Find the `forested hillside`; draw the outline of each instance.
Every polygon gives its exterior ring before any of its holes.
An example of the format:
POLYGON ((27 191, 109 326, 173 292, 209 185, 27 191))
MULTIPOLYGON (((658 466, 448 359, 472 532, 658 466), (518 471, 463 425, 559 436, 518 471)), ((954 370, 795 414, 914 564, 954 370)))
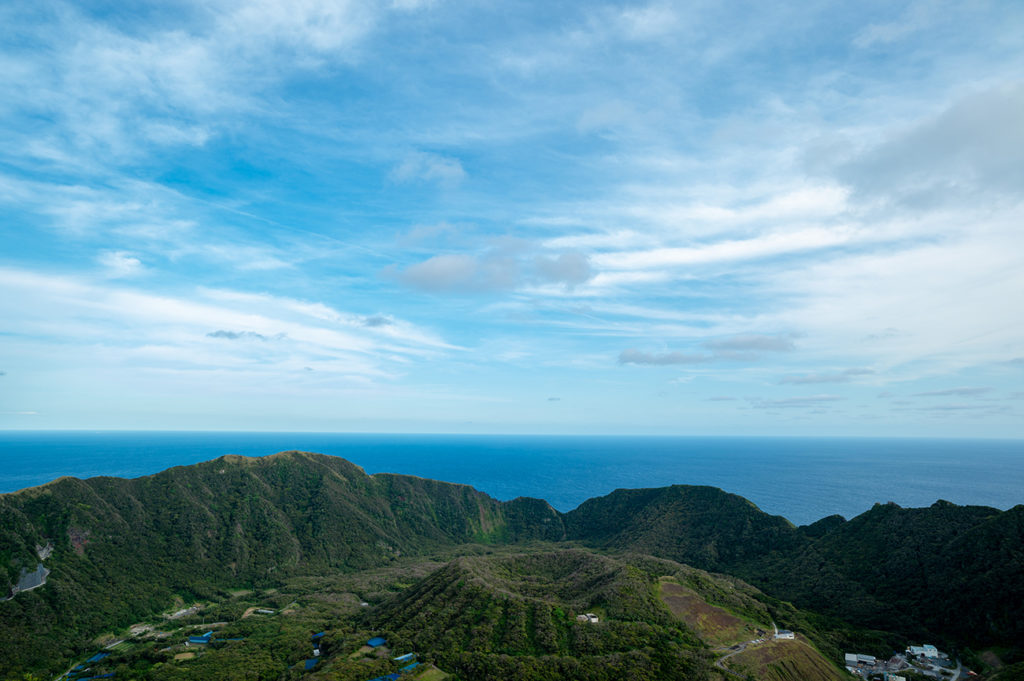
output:
MULTIPOLYGON (((686 644, 683 636, 653 615, 647 592, 633 588, 645 554, 739 577, 766 592, 758 597, 776 619, 791 617, 797 626, 815 633, 817 646, 833 659, 842 646, 864 639, 863 627, 895 633, 870 653, 914 637, 956 648, 1001 646, 1004 660, 1017 661, 1024 630, 1024 505, 1007 511, 939 502, 921 510, 882 504, 849 521, 833 516, 801 529, 742 498, 710 487, 675 486, 649 490, 618 490, 563 515, 536 498, 500 502, 467 486, 388 474, 370 475, 339 457, 290 452, 263 458, 226 457, 133 480, 64 478, 43 486, 0 496, 0 572, 9 586, 42 561, 51 572, 46 584, 0 603, 0 658, 7 669, 55 669, 98 634, 168 608, 174 601, 217 596, 230 588, 272 586, 289 577, 376 568, 406 557, 441 551, 458 554, 464 545, 580 544, 611 554, 629 553, 631 569, 595 556, 562 552, 505 564, 465 558, 406 596, 423 599, 454 583, 486 585, 486 589, 461 589, 454 600, 471 612, 497 615, 491 647, 467 643, 464 613, 451 612, 452 624, 443 631, 420 627, 416 636, 451 640, 453 654, 577 657, 581 650, 569 634, 575 626, 540 602, 559 602, 563 615, 580 608, 603 608, 610 612, 645 612, 644 627, 622 632, 622 640, 639 637, 655 647, 686 644), (590 584, 584 591, 542 591, 556 584, 590 584), (570 579, 555 579, 553 571, 580 570, 570 579)), ((626 655, 625 648, 604 648, 606 641, 595 644, 601 655, 626 655)), ((392 612, 396 635, 414 637, 398 619, 392 612)))
POLYGON ((384 564, 400 556, 468 542, 496 542, 562 538, 561 517, 543 501, 525 499, 502 503, 467 486, 396 475, 367 476, 360 468, 338 457, 292 452, 258 459, 231 456, 132 480, 104 477, 85 480, 64 478, 43 486, 0 497, 0 552, 9 585, 14 583, 22 568, 34 568, 39 561, 34 547, 52 543, 54 551, 44 564, 52 570, 47 585, 0 604, 0 656, 9 666, 31 666, 41 660, 65 657, 96 633, 168 607, 175 595, 202 596, 228 586, 270 583, 293 574, 366 568, 384 564))

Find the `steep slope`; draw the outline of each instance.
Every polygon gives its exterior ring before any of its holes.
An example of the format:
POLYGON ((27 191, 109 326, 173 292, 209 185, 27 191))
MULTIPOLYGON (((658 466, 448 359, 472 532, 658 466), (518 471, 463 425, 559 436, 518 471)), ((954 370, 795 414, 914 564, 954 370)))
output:
POLYGON ((761 681, 847 681, 851 677, 831 664, 809 645, 800 639, 791 641, 772 641, 746 649, 728 658, 724 663, 727 668, 761 681))
POLYGON ((473 541, 500 542, 539 538, 560 539, 564 533, 559 514, 542 501, 523 499, 502 503, 470 487, 396 475, 367 476, 362 469, 340 458, 296 452, 255 459, 232 456, 132 480, 113 478, 61 479, 44 486, 0 496, 0 556, 10 585, 24 568, 33 569, 39 562, 36 547, 54 547, 45 564, 52 572, 45 586, 0 603, 0 656, 12 669, 66 656, 98 631, 168 607, 175 594, 202 596, 225 586, 264 583, 295 573, 364 568, 383 564, 399 556, 473 541))
POLYGON ((624 549, 664 557, 707 570, 726 571, 773 553, 792 553, 808 541, 784 517, 767 515, 746 499, 712 487, 674 485, 656 489, 619 489, 606 496, 589 500, 564 516, 568 537, 596 547, 624 549))
POLYGON ((698 639, 670 614, 657 597, 657 576, 630 563, 577 549, 499 556, 466 557, 455 560, 382 606, 371 620, 397 648, 429 652, 445 668, 458 670, 464 680, 564 678, 585 679, 627 678, 642 679, 669 678, 710 679, 712 659, 698 639), (590 612, 598 614, 598 623, 577 621, 576 615, 590 612))
POLYGON ((958 506, 941 500, 927 508, 904 509, 893 504, 877 505, 863 514, 830 530, 794 555, 765 560, 761 566, 762 588, 805 607, 836 615, 871 626, 901 631, 910 636, 936 638, 951 643, 987 645, 997 642, 1013 644, 1024 639, 1024 625, 1018 617, 1024 598, 1024 505, 1005 512, 986 507, 958 506))
POLYGON ((781 517, 767 515, 743 498, 708 487, 674 486, 650 490, 621 490, 586 502, 564 517, 568 537, 598 548, 643 552, 711 570, 737 575, 776 597, 791 601, 800 607, 915 638, 932 638, 950 645, 1018 645, 1024 638, 1024 622, 1018 615, 1024 605, 1024 505, 1005 512, 986 507, 960 506, 942 500, 927 508, 904 509, 894 504, 880 504, 848 521, 834 515, 807 527, 795 528, 781 517))

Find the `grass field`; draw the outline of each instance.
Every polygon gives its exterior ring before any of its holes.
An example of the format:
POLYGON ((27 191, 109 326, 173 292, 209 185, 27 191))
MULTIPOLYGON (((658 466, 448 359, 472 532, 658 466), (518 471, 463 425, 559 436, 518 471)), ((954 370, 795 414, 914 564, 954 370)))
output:
POLYGON ((680 619, 703 640, 713 646, 724 646, 756 638, 756 626, 722 608, 709 604, 694 591, 677 583, 663 579, 659 584, 659 593, 662 600, 674 615, 680 619))

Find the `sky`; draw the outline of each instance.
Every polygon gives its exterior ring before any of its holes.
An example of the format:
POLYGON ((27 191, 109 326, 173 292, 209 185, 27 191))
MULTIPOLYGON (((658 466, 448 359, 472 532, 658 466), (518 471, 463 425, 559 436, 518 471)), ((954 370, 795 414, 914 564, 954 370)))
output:
POLYGON ((205 0, 201 2, 62 2, 11 0, 0 5, 0 429, 178 429, 393 432, 1024 437, 1024 5, 1017 0, 964 2, 528 2, 517 0, 205 0))

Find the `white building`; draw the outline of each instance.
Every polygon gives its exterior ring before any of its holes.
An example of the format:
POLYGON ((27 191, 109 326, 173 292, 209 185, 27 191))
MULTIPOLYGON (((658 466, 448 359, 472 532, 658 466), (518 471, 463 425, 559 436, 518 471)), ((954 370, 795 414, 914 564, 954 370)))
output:
POLYGON ((779 630, 775 635, 775 639, 782 639, 791 640, 795 639, 795 632, 788 630, 779 630))
POLYGON ((907 648, 907 652, 911 655, 916 656, 922 656, 930 658, 937 658, 939 655, 938 651, 934 645, 926 644, 922 646, 911 646, 907 648))

